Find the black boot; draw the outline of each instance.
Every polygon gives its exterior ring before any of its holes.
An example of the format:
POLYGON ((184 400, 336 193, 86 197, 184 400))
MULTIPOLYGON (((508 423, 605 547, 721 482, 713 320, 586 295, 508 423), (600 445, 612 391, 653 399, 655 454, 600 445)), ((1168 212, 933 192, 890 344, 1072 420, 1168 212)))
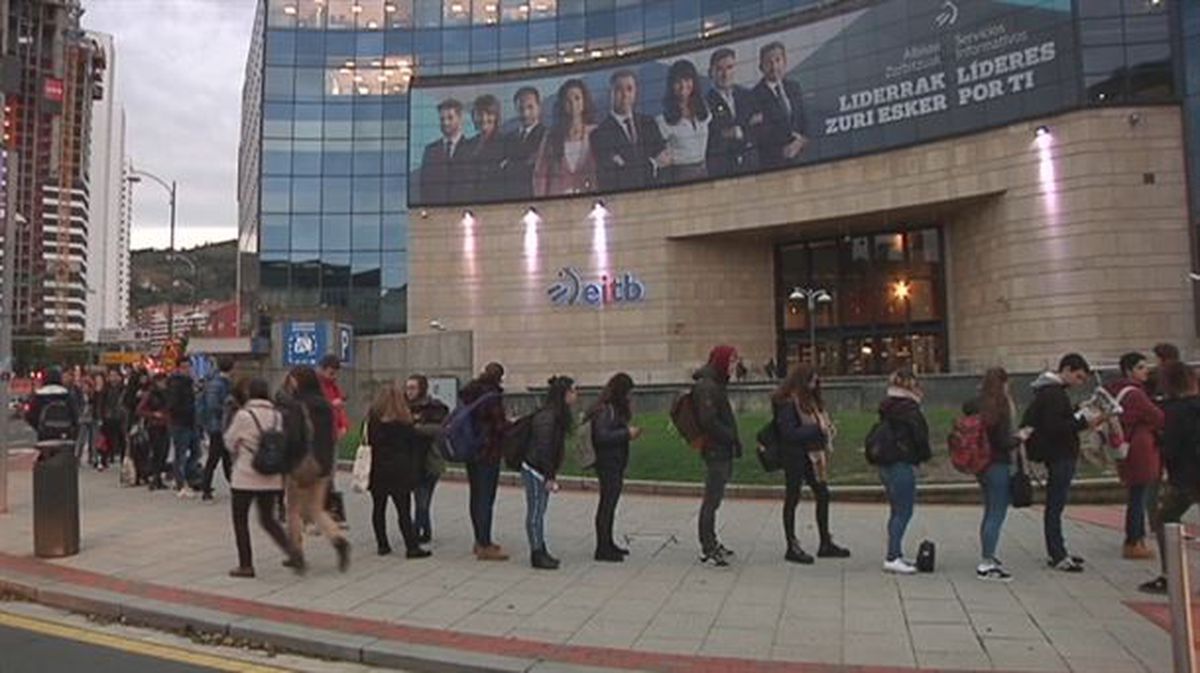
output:
POLYGON ((340 572, 344 573, 348 571, 350 564, 350 545, 348 541, 344 539, 335 540, 334 545, 338 560, 338 568, 340 572))
POLYGON ((788 544, 788 548, 784 558, 788 561, 807 565, 815 562, 814 558, 800 547, 797 541, 791 540, 788 544))
POLYGON ((849 558, 851 554, 849 550, 834 543, 830 538, 821 543, 817 556, 821 558, 849 558))
POLYGON ((596 549, 594 556, 595 561, 612 562, 623 562, 626 556, 613 546, 603 546, 596 549))
POLYGON ((531 552, 531 564, 533 568, 545 570, 556 570, 559 566, 558 561, 554 559, 543 549, 538 549, 531 552))

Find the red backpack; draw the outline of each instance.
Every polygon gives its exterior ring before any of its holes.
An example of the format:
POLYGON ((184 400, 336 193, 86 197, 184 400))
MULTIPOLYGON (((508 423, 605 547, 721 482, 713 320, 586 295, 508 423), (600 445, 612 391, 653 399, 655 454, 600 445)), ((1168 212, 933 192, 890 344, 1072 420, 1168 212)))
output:
POLYGON ((992 463, 992 454, 985 422, 980 414, 963 415, 957 419, 948 438, 948 443, 952 466, 960 472, 975 475, 982 474, 992 463))

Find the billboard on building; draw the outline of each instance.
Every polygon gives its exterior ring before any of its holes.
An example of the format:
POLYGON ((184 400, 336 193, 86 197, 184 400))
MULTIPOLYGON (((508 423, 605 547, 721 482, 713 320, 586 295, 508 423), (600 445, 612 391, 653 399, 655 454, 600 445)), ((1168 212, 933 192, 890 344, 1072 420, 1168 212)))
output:
POLYGON ((830 160, 900 147, 1064 110, 1079 103, 1077 62, 1070 0, 891 0, 770 33, 718 43, 674 55, 519 80, 434 81, 411 89, 409 199, 411 205, 461 205, 630 190, 739 175, 830 160))

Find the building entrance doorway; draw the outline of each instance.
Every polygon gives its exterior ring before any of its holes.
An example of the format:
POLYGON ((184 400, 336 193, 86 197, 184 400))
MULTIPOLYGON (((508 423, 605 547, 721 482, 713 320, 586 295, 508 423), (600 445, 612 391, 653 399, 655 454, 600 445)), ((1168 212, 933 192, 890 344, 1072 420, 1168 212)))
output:
POLYGON ((876 233, 801 241, 778 246, 776 253, 776 301, 778 320, 777 361, 789 367, 801 362, 812 362, 826 375, 879 375, 908 364, 921 373, 944 372, 949 361, 945 324, 944 254, 941 228, 933 225, 901 226, 876 233))

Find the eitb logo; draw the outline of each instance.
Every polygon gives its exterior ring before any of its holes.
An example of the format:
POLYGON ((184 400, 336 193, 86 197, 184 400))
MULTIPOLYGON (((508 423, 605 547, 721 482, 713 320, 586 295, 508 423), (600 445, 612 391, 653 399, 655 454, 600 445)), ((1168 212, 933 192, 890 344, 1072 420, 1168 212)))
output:
POLYGON ((596 281, 585 282, 578 269, 571 267, 563 267, 558 272, 559 281, 546 289, 552 304, 559 306, 585 305, 599 308, 606 305, 643 302, 646 295, 645 285, 633 274, 626 272, 600 276, 596 281))

